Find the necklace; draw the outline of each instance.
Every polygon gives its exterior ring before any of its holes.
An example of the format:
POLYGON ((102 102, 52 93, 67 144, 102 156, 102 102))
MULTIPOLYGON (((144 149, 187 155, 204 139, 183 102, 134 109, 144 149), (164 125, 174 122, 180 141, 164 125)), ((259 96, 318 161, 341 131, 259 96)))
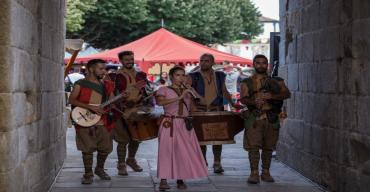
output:
POLYGON ((213 79, 212 76, 209 78, 205 75, 204 74, 204 78, 207 82, 209 86, 211 84, 213 79))

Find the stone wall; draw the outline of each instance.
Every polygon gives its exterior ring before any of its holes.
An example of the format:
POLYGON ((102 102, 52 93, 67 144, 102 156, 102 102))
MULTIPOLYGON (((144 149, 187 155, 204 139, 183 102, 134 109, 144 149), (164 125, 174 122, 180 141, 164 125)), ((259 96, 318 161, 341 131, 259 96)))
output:
POLYGON ((292 97, 288 102, 288 118, 281 130, 280 141, 278 147, 278 155, 281 160, 313 180, 333 191, 346 191, 350 192, 363 191, 369 191, 370 187, 370 64, 370 1, 366 0, 280 0, 281 34, 280 54, 281 64, 280 74, 284 77, 292 93, 292 97))
POLYGON ((63 79, 64 33, 64 16, 65 4, 64 0, 2 0, 0 4, 0 125, 0 192, 31 191, 47 191, 61 167, 66 154, 65 143, 65 131, 63 117, 64 104, 63 79))

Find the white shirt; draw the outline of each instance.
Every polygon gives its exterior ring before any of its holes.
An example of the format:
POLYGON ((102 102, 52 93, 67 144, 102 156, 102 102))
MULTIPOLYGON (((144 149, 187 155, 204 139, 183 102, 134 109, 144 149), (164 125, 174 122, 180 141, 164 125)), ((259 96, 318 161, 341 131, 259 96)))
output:
POLYGON ((236 72, 232 71, 230 72, 225 72, 226 76, 225 83, 227 90, 232 94, 238 93, 237 92, 237 81, 239 76, 239 72, 237 70, 236 72))

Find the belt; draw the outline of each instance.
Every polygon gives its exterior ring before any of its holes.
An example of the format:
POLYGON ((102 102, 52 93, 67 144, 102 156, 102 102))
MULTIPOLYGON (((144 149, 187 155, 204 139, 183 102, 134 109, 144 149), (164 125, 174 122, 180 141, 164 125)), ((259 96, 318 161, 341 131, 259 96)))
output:
POLYGON ((266 113, 270 110, 261 110, 259 111, 257 110, 252 111, 254 112, 255 115, 256 113, 256 120, 259 120, 266 119, 267 117, 266 113))
POLYGON ((172 116, 166 115, 161 115, 164 117, 175 119, 184 119, 187 117, 185 116, 176 116, 170 115, 172 116))
MULTIPOLYGON (((168 121, 169 125, 167 123, 166 125, 164 124, 163 127, 168 128, 170 128, 170 137, 173 137, 173 120, 176 119, 184 119, 187 117, 183 116, 178 116, 170 115, 172 116, 166 115, 161 115, 161 117, 170 118, 171 120, 169 123, 168 121)), ((167 122, 163 122, 165 123, 167 122)))

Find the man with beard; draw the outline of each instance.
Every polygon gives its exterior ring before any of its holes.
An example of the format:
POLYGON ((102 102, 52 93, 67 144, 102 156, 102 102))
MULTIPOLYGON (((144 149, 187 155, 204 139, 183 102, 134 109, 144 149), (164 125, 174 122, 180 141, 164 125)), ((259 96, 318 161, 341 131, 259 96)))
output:
POLYGON ((95 174, 104 180, 111 180, 110 176, 104 171, 104 165, 108 155, 112 150, 113 146, 112 141, 111 132, 113 125, 108 116, 102 108, 89 104, 100 104, 106 101, 108 98, 113 96, 114 84, 110 81, 102 81, 105 71, 105 61, 98 59, 92 59, 87 64, 88 75, 83 79, 77 81, 69 98, 70 103, 74 107, 80 107, 88 109, 93 112, 102 115, 101 120, 95 125, 91 127, 81 127, 75 124, 76 132, 76 139, 77 149, 81 151, 85 170, 82 180, 82 184, 92 184, 94 175, 92 168, 93 164, 93 152, 97 151, 97 162, 95 170, 95 174))
MULTIPOLYGON (((122 102, 120 106, 120 110, 125 112, 126 109, 132 108, 141 103, 142 104, 143 102, 141 98, 148 95, 144 87, 147 82, 146 75, 144 72, 139 72, 135 70, 134 65, 134 53, 131 51, 123 51, 118 54, 119 59, 123 67, 116 72, 118 73, 113 73, 109 74, 110 78, 115 84, 115 93, 118 94, 128 90, 128 95, 125 101, 122 102), (144 86, 139 86, 139 89, 130 89, 134 86, 138 87, 136 86, 139 84, 143 84, 144 86)), ((127 169, 127 165, 131 167, 135 172, 140 172, 144 170, 136 162, 135 156, 138 150, 140 142, 131 139, 128 129, 127 119, 119 118, 116 123, 116 127, 113 132, 113 137, 116 142, 118 142, 117 148, 118 164, 117 162, 118 175, 128 175, 127 169), (127 150, 128 152, 128 158, 126 159, 127 150)))
POLYGON ((244 148, 248 151, 251 173, 248 182, 254 184, 259 183, 260 179, 258 171, 260 156, 259 150, 262 149, 261 159, 262 161, 262 167, 261 180, 268 182, 275 182, 269 171, 272 157, 272 153, 276 146, 278 138, 280 125, 278 116, 278 112, 276 112, 274 104, 272 101, 282 101, 290 97, 290 92, 286 86, 283 79, 277 77, 269 78, 267 73, 268 65, 268 59, 263 55, 256 55, 253 60, 253 62, 256 73, 252 76, 242 81, 241 86, 241 102, 247 105, 250 114, 245 121, 244 144, 244 148))
MULTIPOLYGON (((196 111, 202 112, 217 111, 223 111, 224 109, 223 102, 224 98, 234 107, 239 107, 238 105, 232 102, 232 98, 230 94, 226 88, 225 81, 226 74, 221 71, 214 71, 212 67, 215 63, 214 55, 205 53, 200 58, 200 70, 189 74, 191 78, 191 84, 193 88, 197 91, 197 93, 203 97, 205 103, 196 103, 196 111)), ((213 167, 214 169, 214 173, 220 173, 225 172, 221 165, 222 144, 217 145, 212 145, 213 152, 214 156, 214 163, 213 167)), ((206 159, 207 145, 202 145, 201 147, 205 161, 206 159)))

